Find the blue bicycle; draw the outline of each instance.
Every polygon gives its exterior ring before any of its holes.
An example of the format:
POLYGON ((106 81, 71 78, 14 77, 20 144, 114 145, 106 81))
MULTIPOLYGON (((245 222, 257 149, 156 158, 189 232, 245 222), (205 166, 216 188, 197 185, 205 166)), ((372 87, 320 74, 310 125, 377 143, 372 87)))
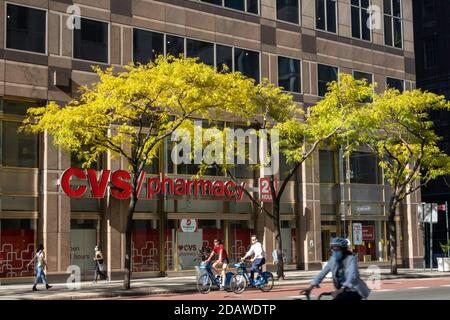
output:
POLYGON ((257 275, 256 280, 251 279, 245 262, 241 262, 233 265, 237 268, 237 273, 233 277, 230 285, 231 289, 234 293, 239 294, 245 291, 247 287, 255 287, 260 289, 261 291, 266 292, 270 291, 274 285, 274 278, 271 272, 263 272, 257 275))
MULTIPOLYGON (((214 275, 211 263, 203 261, 200 265, 199 269, 204 271, 204 273, 199 275, 197 281, 197 288, 200 293, 205 294, 209 293, 211 291, 213 284, 220 289, 222 280, 222 278, 219 274, 216 278, 214 275)), ((234 274, 233 272, 227 272, 225 275, 225 284, 224 289, 229 292, 231 292, 230 284, 234 274)))

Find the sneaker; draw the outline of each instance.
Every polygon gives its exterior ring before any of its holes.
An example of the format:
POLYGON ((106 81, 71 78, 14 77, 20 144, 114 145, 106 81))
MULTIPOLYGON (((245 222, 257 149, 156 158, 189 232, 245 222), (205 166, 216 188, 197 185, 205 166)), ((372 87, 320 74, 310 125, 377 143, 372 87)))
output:
POLYGON ((36 286, 35 284, 32 288, 33 293, 34 291, 38 291, 38 288, 37 290, 36 286))

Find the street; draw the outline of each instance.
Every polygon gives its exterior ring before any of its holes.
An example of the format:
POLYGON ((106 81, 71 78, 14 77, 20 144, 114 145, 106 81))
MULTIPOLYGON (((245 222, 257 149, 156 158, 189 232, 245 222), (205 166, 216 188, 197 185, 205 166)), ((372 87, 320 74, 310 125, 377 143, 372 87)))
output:
MULTIPOLYGON (((382 280, 379 288, 373 290, 368 300, 450 300, 450 277, 445 278, 409 279, 382 280)), ((305 287, 305 285, 293 285, 279 286, 276 281, 272 292, 265 293, 253 288, 249 289, 242 294, 237 294, 215 290, 207 294, 194 293, 180 294, 170 294, 154 295, 145 297, 127 298, 125 299, 148 300, 295 300, 299 299, 306 300, 305 296, 299 295, 299 288, 305 287)), ((316 299, 321 292, 333 291, 333 287, 331 283, 324 283, 320 288, 313 290, 311 299, 316 299)), ((328 300, 332 297, 325 296, 322 300, 328 300)))

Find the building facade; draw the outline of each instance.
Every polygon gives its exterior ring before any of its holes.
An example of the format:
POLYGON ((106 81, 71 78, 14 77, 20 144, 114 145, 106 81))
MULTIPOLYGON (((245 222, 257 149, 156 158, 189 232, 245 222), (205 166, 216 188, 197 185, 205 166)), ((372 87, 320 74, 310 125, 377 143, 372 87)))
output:
MULTIPOLYGON (((416 63, 417 87, 438 94, 443 95, 450 101, 450 62, 447 57, 450 50, 450 22, 447 17, 450 10, 450 2, 443 0, 424 0, 422 1, 413 1, 415 40, 416 63)), ((449 176, 437 179, 422 189, 422 201, 429 203, 436 203, 443 204, 447 201, 450 204, 450 193, 449 176)), ((436 111, 430 114, 435 126, 436 133, 442 137, 441 147, 448 155, 450 152, 450 112, 446 111, 436 111)), ((447 237, 446 218, 442 211, 438 216, 438 222, 433 228, 433 247, 434 257, 442 256, 444 254, 441 249, 439 243, 447 243, 447 237)), ((429 262, 429 243, 427 240, 426 247, 426 261, 429 262)), ((426 229, 427 233, 425 238, 429 240, 429 224, 426 229)))
MULTIPOLYGON (((67 168, 79 166, 76 159, 54 147, 49 135, 32 136, 17 132, 27 108, 53 100, 64 103, 76 96, 78 86, 94 83, 97 79, 90 65, 121 67, 131 62, 147 62, 158 53, 199 57, 202 62, 219 67, 223 64, 258 81, 265 78, 292 93, 300 108, 311 106, 325 94, 327 82, 337 79, 338 73, 343 72, 378 83, 377 92, 389 86, 404 90, 415 88, 415 65, 411 0, 210 0, 173 0, 163 1, 141 0, 16 0, 0 2, 0 100, 1 163, 0 170, 0 277, 5 278, 27 277, 33 272, 26 266, 37 244, 43 243, 47 251, 49 277, 66 277, 74 264, 88 275, 93 269, 93 249, 97 243, 102 248, 110 275, 121 276, 125 251, 124 231, 127 203, 108 196, 102 200, 86 197, 71 200, 60 188, 61 175, 67 168), (372 22, 377 28, 369 28, 367 22, 371 9, 378 13, 372 22), (78 10, 81 16, 80 22, 72 17, 78 10)), ((388 261, 386 233, 387 207, 390 192, 374 156, 364 150, 345 158, 336 150, 320 150, 304 164, 283 195, 282 212, 282 234, 287 264, 300 269, 318 269, 328 257, 328 242, 332 236, 343 235, 350 239, 361 260, 372 263, 388 261), (361 243, 353 241, 354 228, 362 231, 361 243)), ((223 239, 233 261, 247 252, 251 234, 257 234, 268 252, 268 265, 274 245, 273 228, 269 219, 260 214, 248 199, 238 202, 198 197, 162 197, 138 202, 133 234, 133 276, 154 276, 194 269, 196 253, 201 246, 211 246, 215 236, 223 239), (194 232, 185 232, 188 225, 195 225, 194 232)), ((398 219, 398 264, 411 267, 422 264, 422 244, 416 216, 420 193, 408 198, 398 219)), ((156 177, 162 172, 171 177, 189 178, 195 171, 195 166, 173 165, 168 157, 170 146, 166 144, 154 164, 147 169, 147 175, 156 177)), ((245 167, 237 167, 234 174, 251 186, 258 186, 258 178, 245 167)), ((112 160, 106 154, 96 169, 116 170, 124 166, 122 161, 112 160)), ((228 179, 211 170, 205 179, 228 179)), ((282 160, 281 175, 286 167, 282 160)))

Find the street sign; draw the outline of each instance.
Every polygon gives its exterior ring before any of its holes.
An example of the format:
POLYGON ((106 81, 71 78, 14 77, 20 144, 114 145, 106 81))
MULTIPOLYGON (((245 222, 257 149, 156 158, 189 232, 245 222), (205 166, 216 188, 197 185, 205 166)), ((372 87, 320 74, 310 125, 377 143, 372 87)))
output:
POLYGON ((438 208, 437 203, 427 203, 425 206, 425 212, 424 221, 427 223, 433 223, 433 224, 438 222, 438 214, 437 216, 438 211, 437 206, 438 208))
POLYGON ((356 245, 361 245, 363 241, 363 233, 362 224, 360 223, 353 223, 353 244, 356 245))

